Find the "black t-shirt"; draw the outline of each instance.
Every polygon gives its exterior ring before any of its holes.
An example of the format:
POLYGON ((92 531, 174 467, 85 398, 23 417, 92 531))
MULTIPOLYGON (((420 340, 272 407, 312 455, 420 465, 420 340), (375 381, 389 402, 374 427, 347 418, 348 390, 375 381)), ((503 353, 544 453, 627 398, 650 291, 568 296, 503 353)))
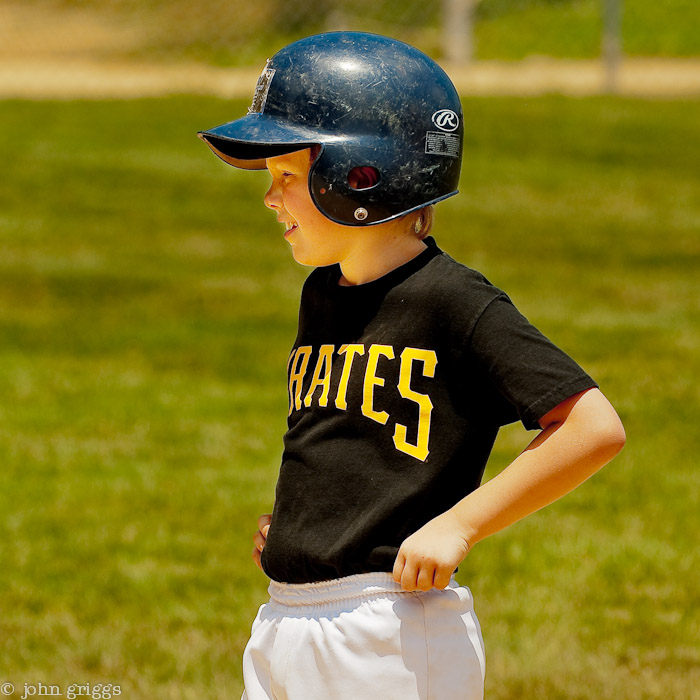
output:
POLYGON ((571 359, 523 318, 506 295, 478 273, 453 260, 428 239, 428 248, 417 257, 379 279, 353 287, 339 286, 340 268, 336 265, 313 270, 303 288, 297 338, 288 363, 289 417, 272 521, 262 559, 264 570, 274 580, 292 583, 314 582, 374 571, 391 571, 401 542, 409 535, 478 487, 499 427, 520 419, 528 430, 538 428, 538 420, 565 399, 597 384, 571 359))

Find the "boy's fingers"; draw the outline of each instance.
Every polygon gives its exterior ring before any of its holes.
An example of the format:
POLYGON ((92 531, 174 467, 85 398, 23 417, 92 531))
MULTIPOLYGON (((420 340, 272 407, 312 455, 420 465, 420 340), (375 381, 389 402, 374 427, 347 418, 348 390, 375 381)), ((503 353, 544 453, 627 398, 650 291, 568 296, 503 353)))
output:
POLYGON ((253 535, 253 539, 255 546, 253 557, 257 565, 262 568, 260 560, 260 554, 264 548, 266 541, 267 535, 269 531, 271 519, 271 514, 266 514, 258 517, 258 524, 259 530, 253 535))
POLYGON ((266 538, 265 538, 264 534, 259 531, 253 535, 253 540, 257 550, 261 552, 265 545, 266 538))
POLYGON ((434 575, 434 571, 432 567, 428 566, 424 566, 419 569, 417 577, 416 586, 420 591, 428 591, 433 587, 434 575))
POLYGON ((452 572, 446 569, 436 569, 434 577, 434 584, 435 588, 440 589, 446 588, 449 584, 452 576, 452 572))
POLYGON ((396 583, 401 583, 402 575, 405 564, 405 557, 401 551, 399 551, 393 569, 393 577, 396 583))
POLYGON ((416 590, 416 583, 418 575, 418 570, 415 564, 414 564, 409 560, 407 560, 403 568, 400 582, 403 589, 410 592, 416 590))

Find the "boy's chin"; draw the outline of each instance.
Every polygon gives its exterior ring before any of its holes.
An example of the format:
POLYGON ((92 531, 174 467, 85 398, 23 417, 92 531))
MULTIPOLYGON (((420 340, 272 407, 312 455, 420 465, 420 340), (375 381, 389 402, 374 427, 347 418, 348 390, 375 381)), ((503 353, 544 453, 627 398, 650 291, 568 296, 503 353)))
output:
POLYGON ((306 247, 302 245, 292 245, 291 250, 293 258, 299 265, 314 267, 322 267, 333 263, 323 259, 316 251, 310 250, 306 247))
POLYGON ((304 251, 298 249, 292 246, 292 255, 294 260, 299 264, 305 266, 318 266, 318 263, 314 260, 312 255, 310 255, 304 251))

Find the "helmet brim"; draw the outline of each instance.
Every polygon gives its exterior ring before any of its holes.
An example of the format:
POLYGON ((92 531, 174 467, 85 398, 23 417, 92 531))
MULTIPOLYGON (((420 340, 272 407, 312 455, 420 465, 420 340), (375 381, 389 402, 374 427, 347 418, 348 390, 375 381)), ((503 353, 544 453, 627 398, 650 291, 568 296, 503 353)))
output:
POLYGON ((256 113, 248 115, 240 119, 197 133, 198 137, 202 139, 218 157, 234 167, 249 170, 261 170, 266 168, 266 159, 311 147, 336 138, 331 135, 322 134, 316 129, 305 129, 271 116, 256 113))

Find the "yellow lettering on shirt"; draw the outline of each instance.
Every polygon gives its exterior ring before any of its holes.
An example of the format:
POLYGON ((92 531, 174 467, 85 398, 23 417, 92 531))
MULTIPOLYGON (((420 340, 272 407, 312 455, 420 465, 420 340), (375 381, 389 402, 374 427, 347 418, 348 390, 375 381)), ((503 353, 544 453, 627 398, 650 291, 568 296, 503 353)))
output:
POLYGON ((347 410, 347 389, 353 362, 356 355, 364 355, 365 349, 363 344, 345 344, 340 347, 338 354, 345 354, 345 359, 335 401, 335 405, 338 409, 347 410))
POLYGON ((332 357, 334 350, 334 345, 322 345, 319 351, 319 355, 312 378, 311 384, 304 400, 304 405, 310 408, 314 393, 318 387, 324 387, 318 402, 318 406, 325 407, 328 405, 328 396, 330 389, 331 377, 332 357))
POLYGON ((291 415, 293 409, 301 410, 301 395, 303 379, 307 369, 311 352, 312 350, 311 346, 300 346, 297 350, 293 360, 290 361, 291 370, 289 376, 289 388, 290 404, 289 415, 291 415))
POLYGON ((401 354, 400 374, 398 388, 402 398, 415 402, 419 408, 419 413, 417 441, 415 445, 407 442, 407 427, 401 424, 396 423, 393 439, 395 448, 422 461, 426 459, 429 453, 429 446, 431 416, 433 405, 429 396, 413 391, 410 386, 414 361, 421 361, 423 365, 423 376, 431 378, 435 376, 435 369, 437 362, 437 357, 434 351, 407 347, 401 354))
POLYGON ((375 411, 373 405, 375 386, 384 386, 385 382, 383 378, 376 376, 379 359, 382 355, 390 360, 394 358, 394 351, 392 346, 376 344, 369 347, 368 359, 363 388, 363 401, 361 409, 363 415, 374 420, 383 425, 387 423, 389 415, 386 411, 375 411))
MULTIPOLYGON (((290 367, 292 362, 296 355, 296 349, 293 349, 289 356, 286 371, 289 378, 290 367)), ((293 398, 291 394, 291 387, 288 389, 289 407, 288 415, 291 415, 293 408, 293 398)))

